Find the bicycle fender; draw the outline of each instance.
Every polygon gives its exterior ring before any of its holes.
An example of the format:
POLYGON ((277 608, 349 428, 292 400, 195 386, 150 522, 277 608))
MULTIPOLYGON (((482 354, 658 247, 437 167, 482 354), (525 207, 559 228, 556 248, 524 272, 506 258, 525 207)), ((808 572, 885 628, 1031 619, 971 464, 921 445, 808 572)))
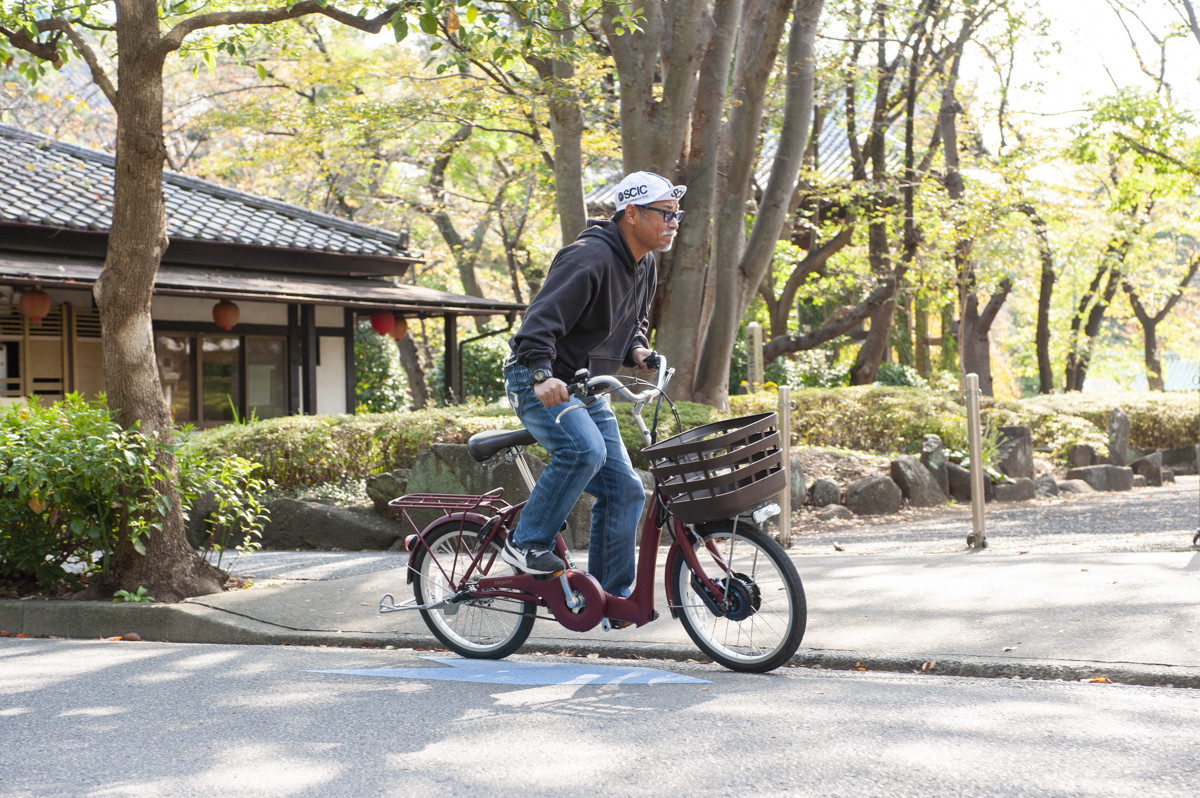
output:
POLYGON ((667 606, 671 614, 672 619, 678 619, 678 612, 679 600, 675 593, 675 586, 672 582, 671 577, 674 571, 674 563, 681 555, 678 544, 672 544, 669 549, 664 566, 664 581, 667 606))
POLYGON ((431 530, 448 522, 473 522, 481 525, 487 522, 490 518, 481 514, 473 512, 461 512, 440 516, 430 523, 417 535, 417 540, 412 544, 407 563, 406 574, 406 582, 411 585, 416 566, 415 559, 418 552, 429 549, 425 543, 425 536, 431 530))

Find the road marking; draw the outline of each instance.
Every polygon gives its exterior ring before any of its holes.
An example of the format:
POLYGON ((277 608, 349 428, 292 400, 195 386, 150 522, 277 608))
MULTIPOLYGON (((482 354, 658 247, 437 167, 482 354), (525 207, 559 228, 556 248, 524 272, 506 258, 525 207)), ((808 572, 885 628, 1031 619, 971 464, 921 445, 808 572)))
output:
POLYGON ((448 667, 309 670, 304 672, 443 681, 466 682, 528 686, 564 685, 655 684, 710 684, 710 681, 658 669, 624 666, 474 660, 450 657, 421 657, 448 667))

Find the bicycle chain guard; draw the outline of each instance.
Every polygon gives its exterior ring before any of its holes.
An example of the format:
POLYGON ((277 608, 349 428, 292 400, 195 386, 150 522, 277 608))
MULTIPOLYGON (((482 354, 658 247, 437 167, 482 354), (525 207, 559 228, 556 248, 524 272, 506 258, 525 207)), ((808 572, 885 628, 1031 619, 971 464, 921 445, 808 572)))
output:
POLYGON ((571 608, 567 604, 567 599, 560 587, 560 580, 547 580, 543 583, 546 587, 543 597, 547 607, 560 624, 571 631, 582 632, 590 630, 602 622, 605 616, 606 594, 594 577, 585 572, 568 570, 566 577, 577 601, 582 601, 582 607, 571 608))

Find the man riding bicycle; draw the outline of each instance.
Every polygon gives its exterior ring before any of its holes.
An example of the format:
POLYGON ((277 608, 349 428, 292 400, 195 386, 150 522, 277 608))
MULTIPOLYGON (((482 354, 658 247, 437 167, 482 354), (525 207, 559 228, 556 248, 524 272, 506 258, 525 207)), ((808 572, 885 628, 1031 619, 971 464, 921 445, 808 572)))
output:
POLYGON ((577 239, 557 252, 544 284, 528 308, 519 332, 509 341, 512 353, 503 366, 508 400, 526 427, 551 454, 551 461, 538 480, 501 555, 506 562, 529 574, 556 574, 567 566, 552 550, 554 538, 583 492, 594 496, 588 567, 607 593, 627 597, 635 576, 635 530, 644 501, 643 484, 632 468, 607 396, 586 406, 584 412, 561 413, 581 400, 568 394, 567 385, 578 369, 585 368, 593 375, 613 375, 623 364, 649 374, 648 312, 656 289, 656 252, 670 250, 683 215, 678 204, 687 189, 651 172, 634 172, 617 185, 615 214, 611 219, 593 220, 577 239))

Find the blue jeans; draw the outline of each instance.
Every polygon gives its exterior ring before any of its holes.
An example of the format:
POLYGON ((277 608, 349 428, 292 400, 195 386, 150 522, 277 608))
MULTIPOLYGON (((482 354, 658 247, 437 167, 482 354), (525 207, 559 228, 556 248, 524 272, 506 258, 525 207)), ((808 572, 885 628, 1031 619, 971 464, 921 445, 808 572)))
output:
POLYGON ((513 363, 504 368, 504 379, 509 401, 524 425, 553 456, 536 484, 513 532, 514 544, 522 548, 549 549, 572 508, 584 491, 597 499, 592 509, 588 568, 609 594, 627 597, 634 579, 636 527, 645 500, 643 484, 635 473, 619 433, 617 422, 607 397, 600 398, 591 405, 567 413, 558 424, 554 419, 569 406, 582 404, 577 397, 554 408, 545 408, 535 395, 527 367, 513 363))

